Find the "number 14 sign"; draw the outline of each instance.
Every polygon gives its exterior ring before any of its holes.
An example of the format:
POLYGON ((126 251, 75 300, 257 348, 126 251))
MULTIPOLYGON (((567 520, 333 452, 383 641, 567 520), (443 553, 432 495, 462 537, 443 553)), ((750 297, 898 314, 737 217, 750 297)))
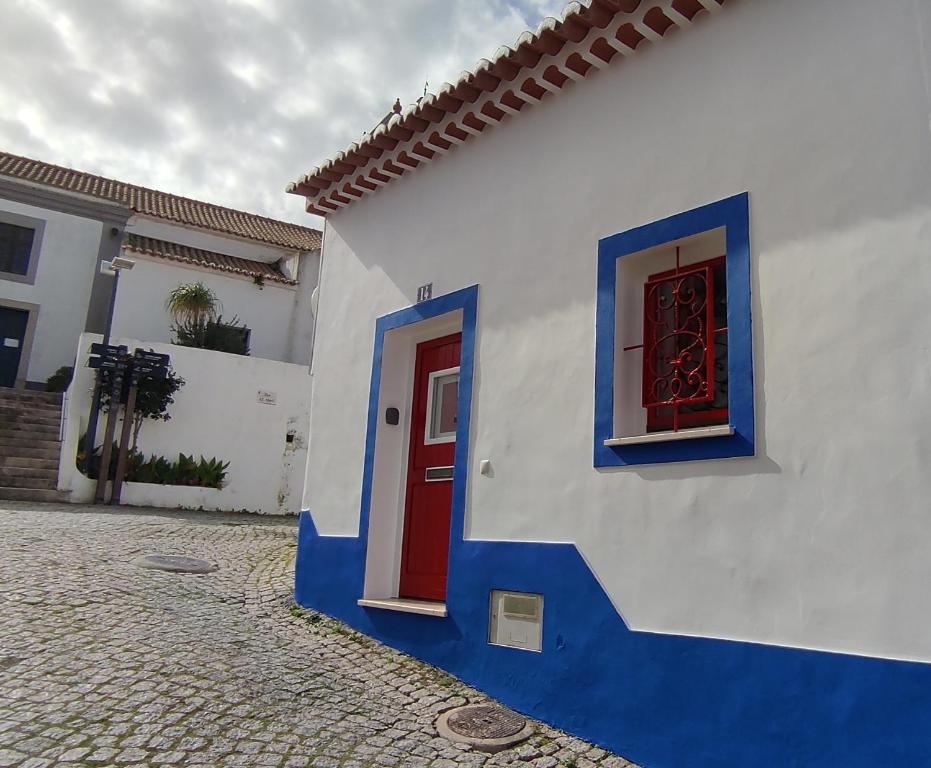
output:
POLYGON ((417 302, 419 303, 428 300, 432 298, 432 294, 433 284, 429 283, 419 287, 417 293, 417 302))

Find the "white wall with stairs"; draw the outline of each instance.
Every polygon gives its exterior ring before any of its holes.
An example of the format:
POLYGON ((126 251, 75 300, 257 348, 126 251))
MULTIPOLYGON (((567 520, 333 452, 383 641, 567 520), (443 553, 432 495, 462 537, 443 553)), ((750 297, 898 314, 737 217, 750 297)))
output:
POLYGON ((52 393, 0 388, 0 499, 42 501, 63 501, 68 495, 57 490, 61 443, 62 394, 52 393))

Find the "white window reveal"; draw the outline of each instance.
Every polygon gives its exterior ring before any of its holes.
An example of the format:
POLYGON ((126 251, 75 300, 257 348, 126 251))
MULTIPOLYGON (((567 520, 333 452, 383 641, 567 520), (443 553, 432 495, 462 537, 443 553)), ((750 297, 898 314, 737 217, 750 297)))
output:
POLYGON ((542 650, 542 626, 543 596, 539 594, 497 590, 492 590, 490 602, 489 637, 490 644, 519 648, 538 652, 542 650))
POLYGON ((435 444, 451 442, 455 441, 457 425, 457 407, 459 383, 459 366, 430 373, 428 384, 427 416, 425 434, 425 444, 435 444))

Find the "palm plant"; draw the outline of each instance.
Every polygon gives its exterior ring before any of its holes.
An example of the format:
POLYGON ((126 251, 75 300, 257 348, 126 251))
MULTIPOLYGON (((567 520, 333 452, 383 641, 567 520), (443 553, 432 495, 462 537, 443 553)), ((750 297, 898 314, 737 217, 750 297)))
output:
POLYGON ((193 340, 192 346, 202 347, 208 323, 217 319, 219 303, 215 292, 202 282, 198 282, 180 285, 170 291, 165 306, 173 321, 173 329, 176 336, 193 340))

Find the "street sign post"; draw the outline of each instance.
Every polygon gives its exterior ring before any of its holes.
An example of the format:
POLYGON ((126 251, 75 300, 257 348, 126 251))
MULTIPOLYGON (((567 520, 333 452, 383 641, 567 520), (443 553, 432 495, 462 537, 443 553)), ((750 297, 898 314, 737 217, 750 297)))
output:
MULTIPOLYGON (((84 453, 86 457, 86 468, 89 469, 93 456, 95 445, 102 386, 101 370, 115 370, 115 360, 121 355, 128 354, 128 348, 124 345, 113 345, 106 343, 93 343, 90 350, 91 356, 88 361, 88 366, 96 370, 92 401, 84 443, 84 453), (114 361, 112 364, 104 361, 114 361)), ((105 335, 105 341, 109 340, 109 334, 105 335)))
POLYGON ((110 505, 119 505, 128 459, 128 449, 138 388, 138 379, 134 373, 130 381, 130 386, 124 411, 116 471, 111 492, 110 505))
MULTIPOLYGON (((119 505, 128 461, 129 443, 139 384, 142 379, 163 379, 167 377, 170 360, 170 355, 136 349, 132 357, 126 357, 130 385, 124 410, 116 471, 111 492, 110 505, 119 505)), ((108 432, 111 426, 108 420, 108 432)))
MULTIPOLYGON (((111 385, 110 398, 107 419, 95 494, 95 503, 104 503, 106 492, 106 484, 109 478, 112 447, 124 376, 130 364, 130 360, 127 355, 122 355, 115 360, 111 375, 111 385)), ((102 357, 103 362, 110 362, 102 357)))

